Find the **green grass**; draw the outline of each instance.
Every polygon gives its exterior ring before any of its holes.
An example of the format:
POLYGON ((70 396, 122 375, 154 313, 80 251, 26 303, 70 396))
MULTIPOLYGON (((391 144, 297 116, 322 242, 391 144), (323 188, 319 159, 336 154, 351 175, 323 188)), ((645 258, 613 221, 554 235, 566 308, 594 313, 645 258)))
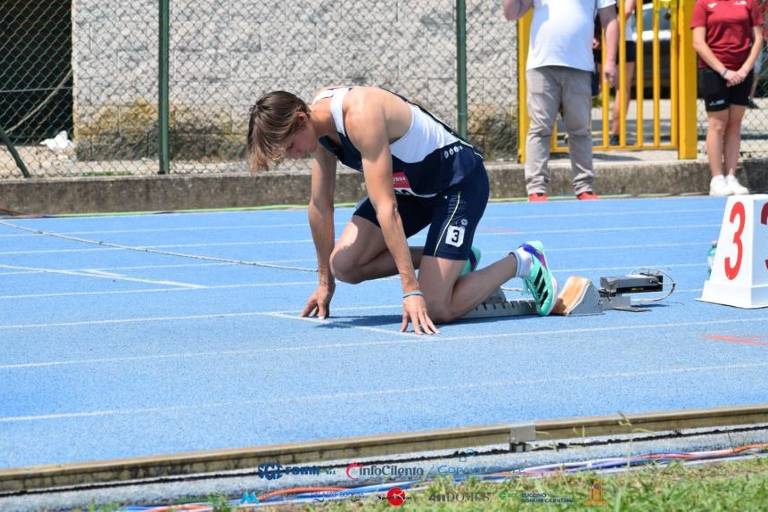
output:
POLYGON ((650 466, 640 470, 611 475, 584 473, 551 476, 538 479, 520 478, 500 483, 483 482, 472 480, 456 486, 446 478, 431 483, 426 491, 418 493, 406 491, 407 501, 402 507, 393 507, 385 501, 373 497, 361 502, 331 502, 306 506, 281 507, 277 510, 359 511, 364 510, 401 511, 557 511, 561 510, 576 511, 596 510, 615 511, 672 511, 743 512, 768 510, 768 458, 701 466, 687 466, 677 463, 665 466, 650 466), (591 506, 587 504, 592 486, 596 483, 602 488, 603 505, 591 506), (476 501, 446 502, 444 496, 473 496, 476 501), (559 504, 532 501, 538 497, 567 502, 559 504))

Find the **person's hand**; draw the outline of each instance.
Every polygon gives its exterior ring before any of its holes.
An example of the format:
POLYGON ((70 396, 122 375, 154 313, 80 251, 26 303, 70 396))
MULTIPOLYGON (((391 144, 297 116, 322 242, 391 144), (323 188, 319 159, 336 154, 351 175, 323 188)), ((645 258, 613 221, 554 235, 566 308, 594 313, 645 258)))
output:
POLYGON ((329 283, 327 284, 320 284, 309 298, 304 308, 301 313, 301 317, 317 317, 324 319, 330 315, 329 305, 335 290, 335 283, 329 283))
POLYGON ((600 41, 598 38, 594 37, 593 38, 592 45, 592 49, 594 50, 598 49, 600 45, 600 41))
POLYGON ((403 298, 403 313, 402 322, 400 330, 402 332, 406 331, 409 323, 413 324, 414 331, 418 334, 434 334, 439 332, 429 317, 427 310, 426 303, 422 295, 413 295, 403 298))
POLYGON ((612 87, 616 87, 616 79, 617 73, 616 64, 613 62, 606 62, 603 68, 603 74, 605 78, 612 87))
POLYGON ((737 85, 741 83, 744 79, 745 75, 742 76, 739 71, 734 71, 729 69, 726 74, 724 78, 728 87, 732 87, 737 85))
POLYGON ((746 69, 743 67, 741 68, 735 72, 739 78, 739 83, 740 83, 744 82, 749 74, 750 70, 751 69, 746 69))

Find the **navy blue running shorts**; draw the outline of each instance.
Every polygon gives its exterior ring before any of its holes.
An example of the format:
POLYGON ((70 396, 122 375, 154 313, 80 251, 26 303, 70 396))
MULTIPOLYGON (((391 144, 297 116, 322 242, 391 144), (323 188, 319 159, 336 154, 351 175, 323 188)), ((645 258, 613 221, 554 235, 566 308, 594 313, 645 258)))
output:
MULTIPOLYGON (((468 260, 476 228, 485 210, 489 196, 489 188, 488 175, 481 160, 477 168, 466 176, 461 182, 431 198, 426 198, 402 194, 396 194, 398 211, 402 221, 406 238, 410 237, 429 225, 429 229, 423 255, 455 260, 468 260)), ((373 206, 368 197, 357 208, 354 215, 364 218, 379 226, 373 206)))

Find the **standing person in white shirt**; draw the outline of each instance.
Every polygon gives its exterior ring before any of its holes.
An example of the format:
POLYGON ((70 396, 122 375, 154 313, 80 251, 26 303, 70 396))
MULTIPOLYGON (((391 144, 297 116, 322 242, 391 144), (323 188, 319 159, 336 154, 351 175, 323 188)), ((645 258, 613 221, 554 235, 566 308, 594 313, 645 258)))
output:
POLYGON ((581 200, 598 198, 593 189, 594 174, 592 154, 591 113, 591 73, 594 68, 592 49, 595 12, 599 14, 606 35, 607 59, 602 68, 602 72, 611 85, 615 85, 618 31, 615 0, 503 0, 504 15, 511 22, 523 16, 529 9, 533 8, 533 19, 530 36, 527 70, 528 111, 530 122, 526 145, 525 177, 529 201, 546 201, 549 181, 548 162, 550 155, 550 139, 553 125, 559 108, 562 104, 573 174, 573 184, 577 198, 581 200))

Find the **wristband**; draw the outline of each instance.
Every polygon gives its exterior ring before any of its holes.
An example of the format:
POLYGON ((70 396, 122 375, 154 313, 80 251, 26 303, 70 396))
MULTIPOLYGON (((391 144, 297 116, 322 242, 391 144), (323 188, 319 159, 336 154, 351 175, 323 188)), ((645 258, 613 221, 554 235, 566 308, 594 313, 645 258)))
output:
POLYGON ((724 68, 724 69, 721 74, 722 77, 725 78, 726 78, 729 71, 727 68, 724 68))
POLYGON ((423 294, 420 290, 417 290, 409 292, 403 294, 403 299, 405 299, 412 296, 422 296, 423 298, 423 294))

